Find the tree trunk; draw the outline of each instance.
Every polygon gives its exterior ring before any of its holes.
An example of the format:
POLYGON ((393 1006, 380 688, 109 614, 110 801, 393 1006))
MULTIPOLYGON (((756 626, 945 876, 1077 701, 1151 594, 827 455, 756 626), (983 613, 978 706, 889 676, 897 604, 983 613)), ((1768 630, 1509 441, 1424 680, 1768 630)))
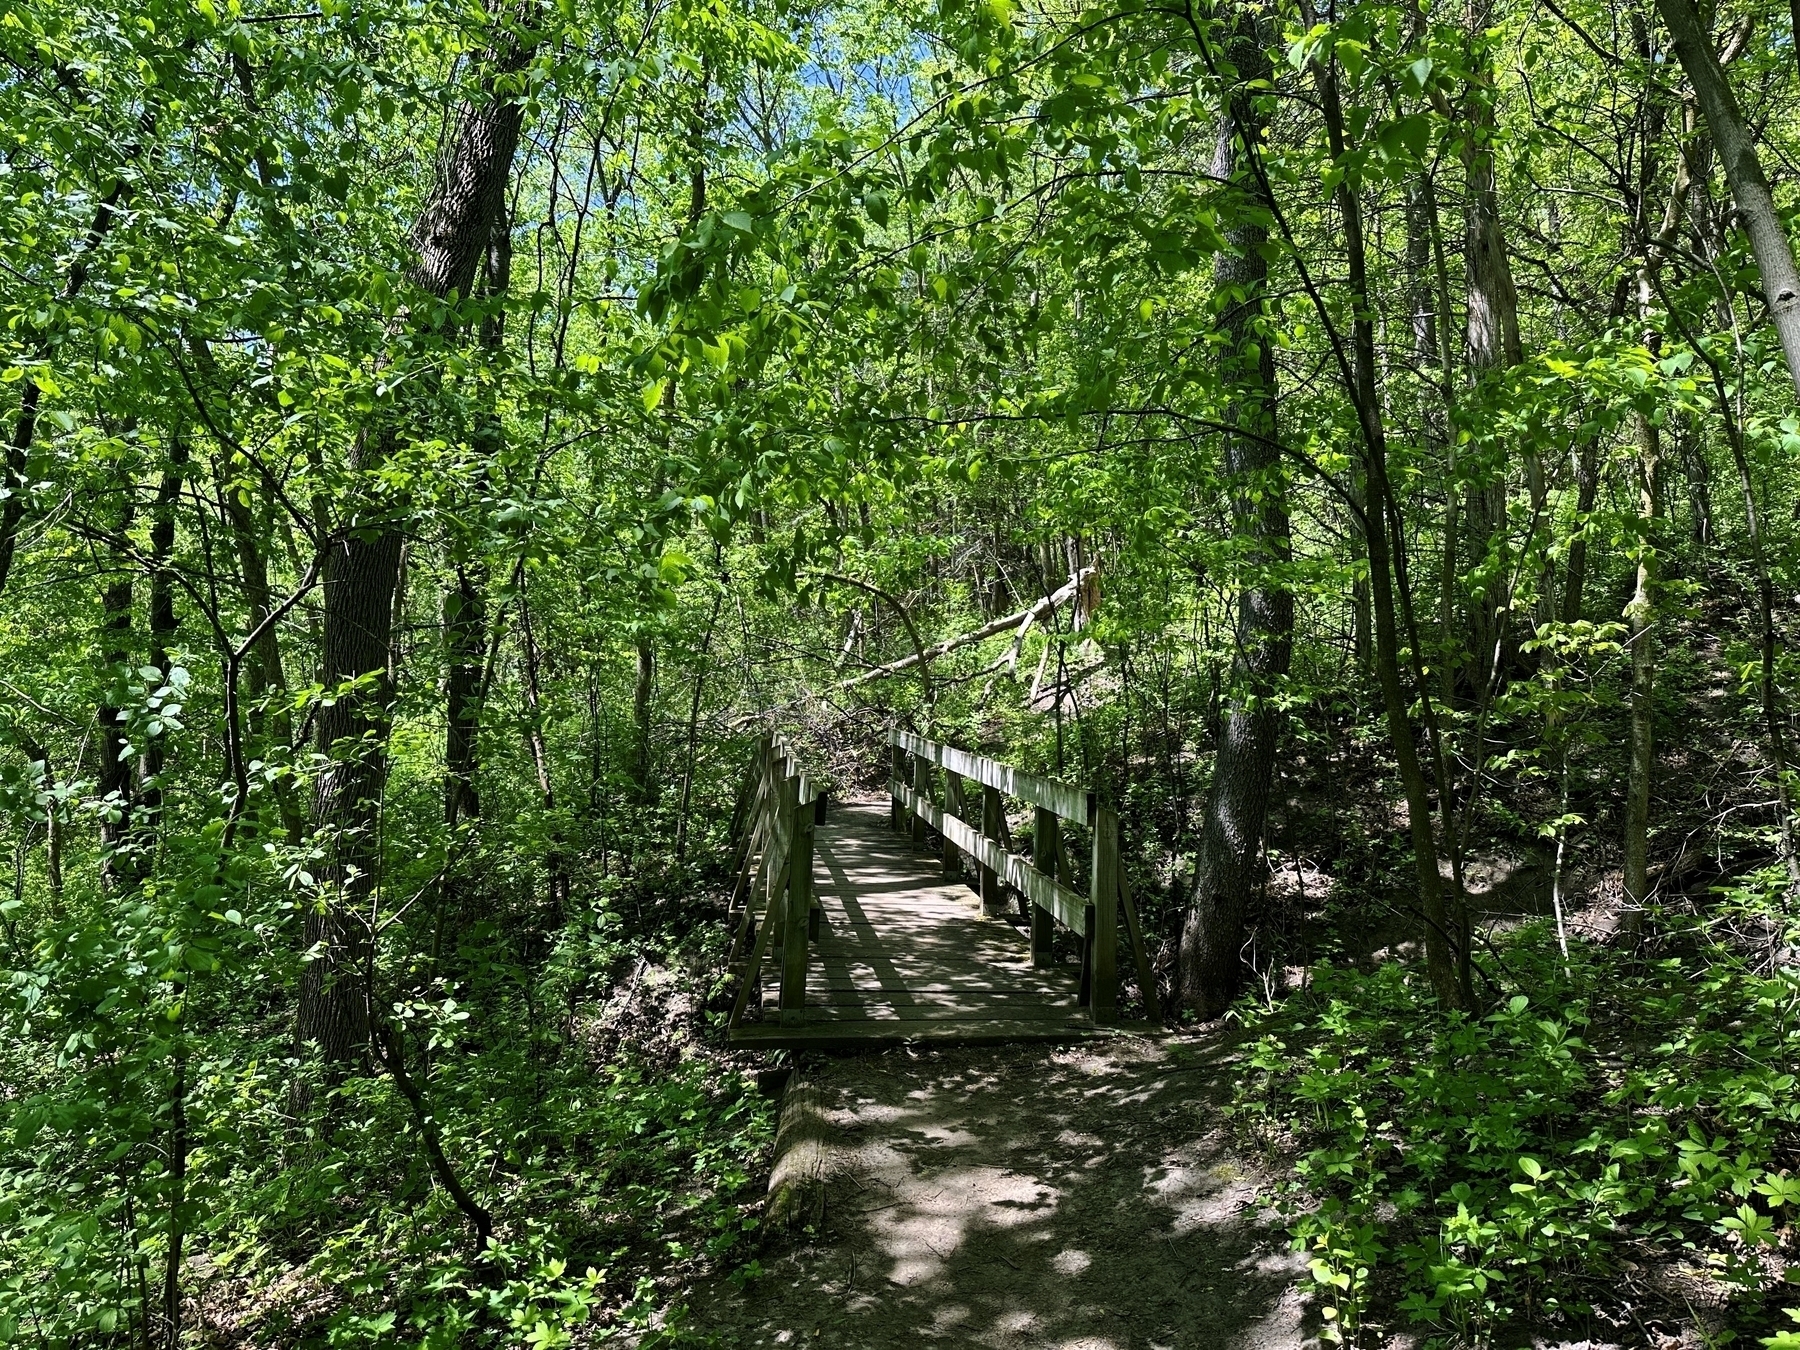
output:
POLYGON ((653 699, 655 676, 655 650, 653 642, 648 635, 641 635, 637 640, 633 708, 632 775, 639 803, 653 806, 658 795, 653 773, 653 699))
POLYGON ((560 829, 555 822, 555 794, 544 733, 540 675, 541 653, 535 635, 527 593, 525 568, 521 564, 516 576, 521 637, 523 641, 525 684, 528 713, 528 741, 538 782, 542 807, 546 816, 550 845, 546 860, 551 904, 559 918, 567 912, 569 881, 563 858, 563 842, 560 829))
MULTIPOLYGON (((299 1040, 317 1042, 326 1061, 335 1064, 362 1061, 369 1037, 366 964, 370 927, 366 909, 377 890, 380 867, 379 813, 386 772, 385 746, 393 692, 389 660, 402 539, 398 529, 388 524, 339 539, 329 551, 324 570, 323 680, 328 699, 317 716, 317 748, 327 761, 315 784, 314 824, 327 832, 327 860, 322 871, 323 903, 308 910, 303 931, 309 958, 302 975, 298 1021, 299 1040)), ((394 447, 382 432, 361 437, 352 469, 369 468, 394 447)))
MULTIPOLYGON (((403 524, 377 498, 353 499, 336 513, 343 524, 328 552, 324 571, 323 680, 327 691, 343 690, 318 716, 318 747, 328 760, 317 781, 313 819, 329 835, 330 854, 322 872, 324 903, 307 916, 304 935, 310 958, 303 973, 297 1026, 301 1041, 317 1041, 328 1063, 364 1061, 369 1037, 367 973, 369 914, 380 870, 379 813, 386 772, 385 747, 393 689, 390 662, 394 604, 401 563, 403 524)), ((436 181, 413 232, 416 257, 409 279, 421 296, 413 319, 421 337, 443 336, 435 300, 469 296, 503 212, 523 115, 516 97, 495 93, 496 77, 522 68, 529 50, 513 43, 503 53, 488 52, 481 98, 461 105, 441 153, 436 181)), ((359 432, 350 466, 357 478, 372 477, 397 448, 401 431, 397 414, 389 409, 382 421, 359 432)))
MULTIPOLYGON (((35 381, 28 376, 22 383, 21 402, 7 450, 3 486, 7 494, 0 504, 0 593, 4 592, 12 568, 28 501, 30 463, 36 435, 41 392, 35 381)), ((121 205, 131 191, 126 179, 121 177, 97 206, 95 216, 79 252, 71 263, 59 299, 65 305, 80 295, 89 273, 89 258, 116 222, 121 205)), ((53 348, 48 339, 39 345, 33 358, 40 362, 48 361, 53 348)), ((128 157, 135 159, 139 153, 138 146, 128 147, 128 157)))
POLYGON ((1695 91, 1719 161, 1742 219, 1761 277, 1762 288, 1796 391, 1800 393, 1800 271, 1796 267, 1793 249, 1773 200, 1751 133, 1693 0, 1657 0, 1657 9, 1671 35, 1677 57, 1695 91))
POLYGON ((1573 624, 1580 620, 1584 611, 1584 593, 1586 573, 1589 518, 1595 507, 1598 484, 1598 442, 1590 436, 1574 453, 1574 470, 1577 488, 1577 529, 1570 544, 1565 572, 1562 600, 1562 622, 1573 624))
MULTIPOLYGON (((476 781, 479 765, 479 735, 484 691, 484 656, 487 640, 487 565, 474 555, 470 539, 454 537, 449 560, 455 579, 443 598, 446 663, 445 820, 453 830, 461 816, 478 818, 482 810, 476 781)), ((490 366, 498 367, 504 356, 505 299, 509 290, 512 261, 510 225, 503 210, 493 229, 484 255, 482 292, 489 305, 479 331, 480 346, 490 366)), ((478 454, 489 463, 499 463, 506 447, 504 423, 491 402, 483 410, 473 439, 478 454)))
MULTIPOLYGON (((128 746, 123 710, 116 705, 109 690, 97 709, 97 755, 96 792, 104 806, 100 821, 102 885, 108 892, 117 892, 129 884, 137 872, 129 852, 132 821, 132 768, 124 758, 128 746)), ((133 578, 123 567, 109 581, 102 593, 102 630, 107 679, 124 678, 132 665, 132 636, 133 578)), ((118 522, 118 535, 122 542, 128 537, 134 516, 133 487, 127 481, 121 489, 125 496, 118 522)))
MULTIPOLYGON (((1343 374, 1359 421, 1368 504, 1366 525, 1376 666, 1391 741, 1407 803, 1429 976, 1440 1003, 1452 1008, 1464 1005, 1468 965, 1468 945, 1446 907, 1439 867, 1430 794, 1409 720, 1408 697, 1402 683, 1397 615, 1394 541, 1404 542, 1404 532, 1398 528, 1398 508, 1388 480, 1386 442, 1379 395, 1373 307, 1368 284, 1361 201, 1353 181, 1348 176, 1336 187, 1353 309, 1351 357, 1343 374)), ((1314 67, 1333 159, 1341 161, 1348 151, 1341 102, 1333 71, 1314 67)))
POLYGON ((686 732, 686 748, 675 838, 675 859, 678 865, 684 861, 693 781, 697 765, 698 726, 707 677, 710 672, 710 653, 725 592, 722 584, 715 596, 700 654, 700 668, 696 677, 686 732))
POLYGON ((444 594, 443 613, 446 653, 445 824, 453 829, 462 817, 479 818, 482 810, 476 781, 479 762, 480 697, 487 637, 485 578, 478 563, 460 562, 453 564, 455 582, 444 594))
MULTIPOLYGON (((1236 400, 1222 450, 1232 493, 1233 531, 1247 575, 1238 592, 1237 645, 1230 692, 1200 839, 1195 890, 1186 914, 1180 949, 1181 999, 1203 1017, 1215 1017, 1226 1009, 1239 988, 1245 924, 1254 890, 1281 720, 1273 696, 1290 663, 1293 621, 1293 596, 1266 572, 1290 558, 1289 531, 1276 437, 1277 385, 1272 343, 1262 329, 1267 273, 1265 226, 1245 220, 1226 231, 1231 251, 1216 258, 1215 275, 1236 400)), ((1228 55, 1240 79, 1218 133, 1212 172, 1215 179, 1245 181, 1244 143, 1261 140, 1263 119, 1247 82, 1269 79, 1270 68, 1259 25, 1250 11, 1240 9, 1228 55)), ((1251 179, 1251 202, 1260 195, 1251 179)))
MULTIPOLYGON (((1791 881, 1800 886, 1800 851, 1796 850, 1792 805, 1788 776, 1788 753, 1785 745, 1784 714, 1776 677, 1780 661, 1780 646, 1775 619, 1775 587, 1766 551, 1759 497, 1740 428, 1727 399, 1721 399, 1720 408, 1726 420, 1727 435, 1742 494, 1756 591, 1759 632, 1759 656, 1758 687, 1776 793, 1780 847, 1791 881)), ((1714 370, 1719 387, 1725 383, 1714 370)))
MULTIPOLYGON (((189 455, 187 443, 178 435, 171 443, 169 457, 154 500, 150 536, 149 601, 150 664, 161 672, 165 684, 172 669, 172 648, 179 624, 174 605, 174 576, 171 563, 176 531, 176 508, 189 455)), ((155 848, 163 799, 162 778, 166 762, 163 737, 148 737, 142 749, 138 791, 133 823, 134 846, 147 867, 155 848)))
MULTIPOLYGON (((249 652, 248 673, 252 698, 249 721, 252 740, 265 756, 275 752, 286 756, 293 752, 295 735, 277 624, 263 626, 273 607, 267 556, 254 513, 237 486, 227 479, 223 464, 214 469, 221 483, 221 499, 237 558, 248 631, 263 629, 249 652)), ((290 843, 299 843, 306 822, 289 778, 277 778, 274 789, 284 832, 290 843)))
POLYGON ((1638 414, 1638 470, 1641 530, 1636 588, 1625 614, 1630 629, 1631 665, 1629 763, 1624 839, 1624 886, 1626 906, 1642 906, 1648 897, 1648 833, 1650 789, 1655 767, 1653 709, 1656 656, 1655 632, 1658 572, 1657 546, 1661 515, 1660 438, 1657 426, 1648 416, 1638 414))
MULTIPOLYGON (((1499 211, 1493 141, 1497 133, 1491 60, 1485 35, 1492 22, 1492 0, 1471 0, 1466 21, 1466 37, 1471 46, 1470 77, 1465 95, 1462 152, 1465 171, 1465 248, 1468 360, 1475 380, 1518 365, 1523 360, 1518 321, 1518 302, 1499 211)), ((1508 468, 1505 460, 1482 467, 1468 489, 1464 535, 1471 546, 1473 565, 1488 575, 1471 613, 1472 681, 1478 691, 1492 679, 1505 644, 1510 594, 1506 554, 1508 468)))
POLYGON ((1447 711, 1455 708, 1455 684, 1462 644, 1456 621, 1460 517, 1457 489, 1457 448, 1452 428, 1455 392, 1447 340, 1450 331, 1448 281, 1437 217, 1438 209, 1430 169, 1424 169, 1408 184, 1406 206, 1408 292, 1412 315, 1414 359, 1423 381, 1428 374, 1436 376, 1435 399, 1423 392, 1422 418, 1428 452, 1443 463, 1445 494, 1438 582, 1438 665, 1440 703, 1447 711))

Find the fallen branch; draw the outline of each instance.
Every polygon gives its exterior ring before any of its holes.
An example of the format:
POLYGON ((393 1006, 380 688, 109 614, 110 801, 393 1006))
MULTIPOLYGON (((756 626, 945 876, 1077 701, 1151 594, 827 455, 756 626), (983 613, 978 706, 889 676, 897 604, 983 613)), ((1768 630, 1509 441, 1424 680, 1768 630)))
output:
POLYGON ((902 622, 915 648, 915 656, 904 662, 895 664, 894 670, 918 665, 928 721, 937 699, 931 679, 928 663, 933 654, 922 645, 916 627, 906 606, 890 593, 868 582, 829 571, 823 571, 818 574, 821 578, 861 590, 882 600, 895 610, 902 622))
POLYGON ((379 1062, 387 1070, 411 1108, 432 1170, 458 1209, 476 1230, 477 1253, 485 1252, 492 1235, 493 1221, 490 1212, 476 1201, 462 1183, 444 1152, 437 1124, 421 1092, 405 1067, 404 1041, 388 1017, 378 1015, 373 1018, 371 1045, 379 1062))
POLYGON ((1060 606, 1071 601, 1076 601, 1078 621, 1090 613, 1096 603, 1093 567, 1080 569, 1063 587, 1025 609, 994 620, 977 629, 917 650, 912 654, 872 668, 839 683, 842 688, 854 687, 907 670, 958 649, 1016 629, 1012 649, 1007 660, 1009 666, 1015 667, 1024 639, 1033 625, 1044 621, 1060 606))
POLYGON ((825 1203, 825 1177, 830 1155, 830 1127, 825 1110, 824 1095, 815 1077, 805 1076, 797 1065, 786 1085, 775 1144, 775 1161, 769 1185, 768 1224, 775 1231, 791 1233, 810 1227, 816 1230, 823 1222, 825 1203))

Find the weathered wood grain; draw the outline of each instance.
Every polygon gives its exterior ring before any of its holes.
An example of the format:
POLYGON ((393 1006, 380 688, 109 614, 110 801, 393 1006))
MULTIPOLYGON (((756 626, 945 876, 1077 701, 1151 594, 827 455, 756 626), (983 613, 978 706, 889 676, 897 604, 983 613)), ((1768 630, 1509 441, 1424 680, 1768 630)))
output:
POLYGON ((829 1153, 830 1130, 823 1095, 815 1081, 796 1068, 786 1084, 774 1149, 774 1161, 769 1186, 768 1221, 773 1228, 789 1232, 822 1224, 825 1199, 825 1166, 829 1153))
POLYGON ((935 742, 898 728, 890 728, 890 745, 907 753, 1034 805, 1054 811, 1063 818, 1083 824, 1091 824, 1096 804, 1095 794, 1089 790, 1031 774, 983 756, 935 742))
MULTIPOLYGON (((1073 967, 1034 966, 1028 936, 1005 917, 985 914, 968 886, 942 876, 942 853, 913 848, 906 829, 888 829, 885 805, 844 803, 834 807, 831 823, 814 831, 813 892, 826 921, 808 959, 804 1007, 783 1016, 770 1015, 776 1001, 765 993, 763 1021, 738 1023, 729 1030, 730 1044, 746 1048, 838 1049, 925 1040, 988 1044, 1018 1040, 1077 1039, 1096 1030, 1087 1010, 1076 1003, 1077 981, 1073 967)), ((964 825, 959 849, 980 839, 1014 884, 1032 884, 1020 869, 1033 870, 1045 887, 1055 885, 1021 860, 1007 867, 1005 851, 964 825)), ((1085 904, 1083 898, 1066 891, 1058 905, 1065 913, 1085 904)))

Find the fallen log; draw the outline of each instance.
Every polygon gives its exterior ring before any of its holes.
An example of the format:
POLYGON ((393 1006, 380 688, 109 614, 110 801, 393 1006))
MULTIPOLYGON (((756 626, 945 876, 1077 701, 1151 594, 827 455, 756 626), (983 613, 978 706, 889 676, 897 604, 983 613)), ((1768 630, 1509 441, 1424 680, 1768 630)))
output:
POLYGON ((976 629, 942 641, 891 662, 871 668, 839 683, 842 688, 854 687, 910 669, 959 649, 1014 630, 1014 642, 1008 658, 1008 667, 1015 667, 1024 639, 1034 624, 1042 622, 1064 604, 1075 601, 1078 627, 1098 604, 1096 569, 1088 567, 1080 570, 1063 586, 1024 609, 994 620, 976 629))
POLYGON ((770 1229, 792 1233, 808 1227, 818 1229, 824 1218, 826 1161, 829 1153, 830 1126, 825 1114, 824 1095, 815 1078, 805 1076, 797 1065, 786 1084, 775 1144, 775 1158, 769 1185, 768 1222, 770 1229))

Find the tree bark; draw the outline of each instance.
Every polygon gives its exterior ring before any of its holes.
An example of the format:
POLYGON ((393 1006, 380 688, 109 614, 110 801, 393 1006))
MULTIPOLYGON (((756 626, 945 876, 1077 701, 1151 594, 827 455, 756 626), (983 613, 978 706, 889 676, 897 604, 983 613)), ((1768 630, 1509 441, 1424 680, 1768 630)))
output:
MULTIPOLYGON (((1404 542, 1404 532, 1398 528, 1398 508, 1388 479, 1386 442, 1379 394, 1373 306, 1369 290, 1361 200, 1353 179, 1347 175, 1336 187, 1346 257, 1348 286, 1354 308, 1351 349, 1344 375, 1359 424, 1368 504, 1366 526, 1376 667, 1390 737, 1407 804, 1410 835, 1413 843, 1428 973, 1437 996, 1444 1007, 1461 1007, 1466 1001, 1468 944, 1445 904, 1429 790, 1411 728, 1399 654, 1394 544, 1404 542)), ((1348 149, 1340 96, 1333 70, 1314 67, 1332 156, 1341 163, 1348 149)), ((1322 297, 1314 301, 1324 312, 1322 297)))
MULTIPOLYGON (((109 892, 117 892, 130 883, 137 872, 129 852, 133 813, 131 765, 124 758, 128 746, 123 710, 116 705, 109 689, 97 709, 97 754, 96 792, 105 808, 100 820, 102 886, 109 892)), ((108 679, 123 678, 132 665, 132 638, 133 578, 121 566, 102 591, 102 633, 105 646, 103 658, 108 679)), ((118 521, 118 536, 122 541, 128 537, 135 515, 131 483, 122 486, 125 497, 118 521)))
MULTIPOLYGON (((454 583, 443 595, 446 665, 445 820, 453 830, 460 817, 479 818, 482 809, 476 780, 479 767, 479 736, 484 690, 484 656, 487 640, 487 568, 467 538, 454 537, 449 550, 454 583)), ((503 210, 492 231, 484 257, 483 294, 489 306, 480 326, 479 343, 486 360, 496 367, 504 357, 505 300, 509 290, 512 259, 510 224, 503 210)), ((482 409, 480 423, 473 438, 478 454, 490 464, 499 462, 506 446, 504 422, 491 403, 482 409)))
POLYGON ((479 818, 482 812, 477 782, 482 682, 487 635, 485 579, 478 565, 469 561, 453 563, 454 584, 445 591, 443 609, 446 652, 445 824, 453 829, 462 817, 479 818))
MULTIPOLYGON (((318 748, 328 760, 315 785, 314 822, 327 836, 330 852, 321 877, 324 898, 305 919, 305 942, 310 956, 303 974, 297 1028, 301 1041, 316 1041, 329 1064, 364 1062, 370 1035, 366 965, 369 917, 380 868, 380 801, 386 778, 385 747, 392 699, 391 646, 395 592, 400 572, 403 520, 392 507, 369 494, 347 502, 325 561, 322 651, 323 681, 328 691, 338 691, 318 717, 318 748)), ((434 303, 468 296, 501 219, 522 123, 522 105, 510 78, 523 68, 530 49, 511 42, 504 50, 488 52, 481 94, 460 107, 441 154, 435 183, 412 234, 417 256, 408 278, 419 297, 408 319, 420 337, 447 337, 455 328, 434 303)), ((399 445, 398 417, 392 411, 360 431, 349 463, 353 476, 368 482, 399 445)))
POLYGON ((541 653, 535 636, 527 592, 525 568, 521 564, 516 576, 521 637, 523 645, 525 684, 528 714, 527 733, 550 840, 546 863, 551 904, 559 918, 566 913, 569 894, 569 881, 563 858, 563 840, 555 819, 556 803, 546 742, 544 738, 540 675, 541 653))
MULTIPOLYGON (((0 506, 0 594, 5 590, 16 554, 18 537, 23 526, 28 495, 30 460, 35 441, 41 395, 39 386, 28 376, 22 383, 21 400, 6 454, 4 487, 7 494, 0 506)), ((99 204, 80 251, 71 263, 59 299, 65 306, 79 295, 89 274, 89 259, 113 226, 130 189, 126 179, 121 177, 99 204)), ((46 340, 34 352, 34 361, 47 361, 53 349, 46 340)), ((138 146, 128 148, 129 158, 137 158, 138 146)))
POLYGON ((1641 530, 1635 592, 1625 614, 1630 630, 1631 670, 1628 788, 1624 832, 1624 889, 1626 906, 1642 906, 1648 898, 1648 832, 1650 789, 1654 768, 1654 687, 1656 671, 1655 622, 1659 573, 1657 554, 1661 510, 1659 429, 1647 415, 1638 414, 1638 478, 1641 530))
MULTIPOLYGON (((150 644, 149 664, 160 671, 165 684, 173 667, 172 648, 179 626, 174 604, 175 581, 171 562, 176 532, 176 508, 189 455, 187 442, 177 435, 171 443, 168 463, 164 470, 153 505, 150 538, 148 617, 150 644)), ((146 866, 155 849, 163 800, 162 777, 166 765, 165 738, 149 737, 142 748, 138 788, 133 820, 134 846, 146 866)))
POLYGON ((1441 705, 1448 710, 1455 708, 1455 684, 1462 644, 1456 622, 1460 516, 1457 490, 1458 460, 1456 441, 1452 431, 1455 394, 1448 336, 1451 330, 1448 277, 1438 220, 1438 207, 1430 168, 1423 168, 1408 185, 1406 205, 1408 287, 1414 334, 1414 358, 1423 380, 1427 371, 1436 376, 1435 400, 1426 395, 1422 413, 1427 449, 1443 463, 1445 496, 1438 583, 1438 669, 1441 705))
MULTIPOLYGON (((250 649, 247 667, 252 698, 249 720, 252 742, 265 756, 275 751, 285 756, 293 752, 295 734, 277 623, 266 623, 273 604, 266 551, 255 514, 239 490, 227 477, 221 464, 214 469, 221 483, 220 495, 238 564, 240 583, 246 610, 246 630, 258 635, 250 649)), ((306 820, 289 778, 277 778, 274 789, 283 830, 290 843, 299 843, 306 820)))
POLYGON ((637 641, 633 704, 632 776, 639 802, 645 805, 653 805, 658 795, 653 773, 653 700, 656 664, 654 643, 648 635, 640 635, 637 641))
POLYGON ((1693 0, 1657 0, 1657 9, 1671 35, 1676 55, 1696 94, 1720 164, 1741 217, 1761 276, 1762 290, 1796 390, 1800 394, 1800 272, 1756 150, 1753 137, 1693 0))
MULTIPOLYGON (((1246 216, 1225 233, 1232 251, 1217 256, 1214 281, 1222 305, 1235 400, 1222 450, 1231 490, 1233 529, 1248 576, 1238 589, 1237 639, 1230 690, 1200 837, 1195 889, 1186 914, 1180 948, 1181 999, 1203 1017, 1216 1017, 1228 1007, 1241 982, 1243 934, 1255 887, 1281 719, 1273 698, 1292 656, 1293 598, 1279 578, 1268 575, 1290 558, 1289 529, 1276 434, 1277 385, 1272 343, 1261 329, 1267 280, 1266 227, 1246 216)), ((1215 180, 1246 180, 1245 144, 1261 140, 1264 120, 1249 82, 1269 79, 1270 66, 1259 25, 1250 11, 1239 9, 1228 56, 1239 77, 1219 128, 1212 171, 1215 180)), ((1251 203, 1259 204, 1260 190, 1249 181, 1251 203)))
MULTIPOLYGON (((1471 0, 1466 19, 1466 37, 1471 46, 1470 77, 1465 94, 1462 152, 1466 182, 1465 202, 1466 336, 1470 370, 1476 381, 1519 364, 1523 358, 1518 319, 1518 302, 1499 210, 1493 140, 1497 133, 1491 60, 1486 48, 1486 32, 1492 22, 1492 0, 1471 0)), ((1468 487, 1465 534, 1473 550, 1472 564, 1489 575, 1471 611, 1472 678, 1478 690, 1490 681, 1505 644, 1510 595, 1505 557, 1508 467, 1504 459, 1481 470, 1468 487)))

